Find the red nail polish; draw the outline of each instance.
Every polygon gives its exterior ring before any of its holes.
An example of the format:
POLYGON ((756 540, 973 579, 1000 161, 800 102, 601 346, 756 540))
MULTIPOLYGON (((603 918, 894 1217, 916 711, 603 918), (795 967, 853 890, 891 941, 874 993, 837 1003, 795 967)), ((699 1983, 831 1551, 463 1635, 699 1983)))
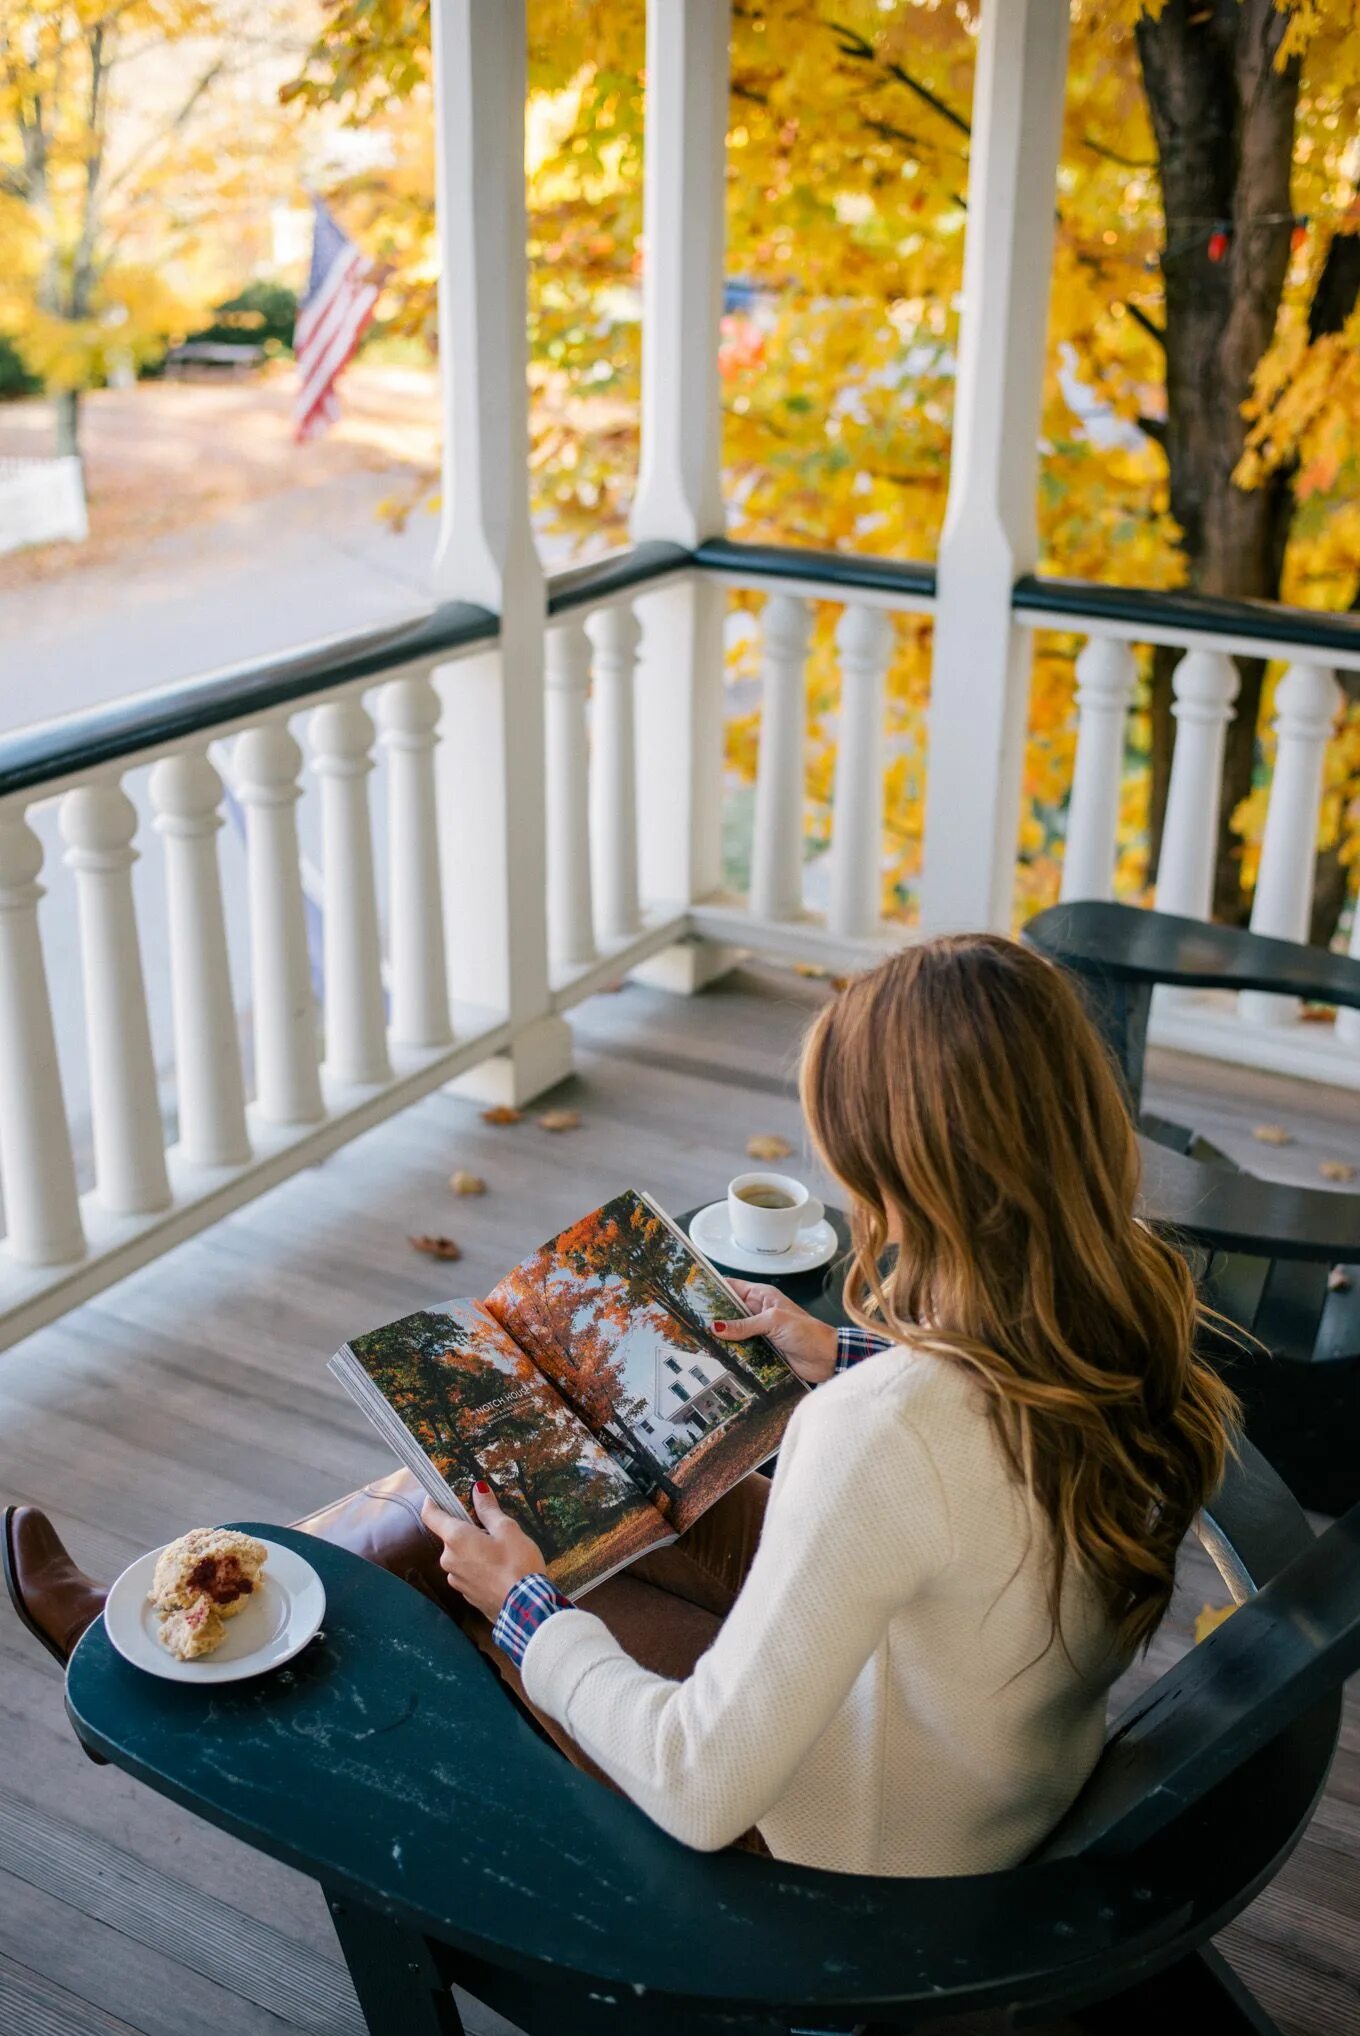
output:
POLYGON ((726 1329, 727 1325, 726 1320, 715 1319, 713 1325, 714 1329, 720 1332, 726 1329))
POLYGON ((479 1494, 490 1495, 490 1486, 486 1481, 478 1480, 475 1485, 475 1489, 479 1494))

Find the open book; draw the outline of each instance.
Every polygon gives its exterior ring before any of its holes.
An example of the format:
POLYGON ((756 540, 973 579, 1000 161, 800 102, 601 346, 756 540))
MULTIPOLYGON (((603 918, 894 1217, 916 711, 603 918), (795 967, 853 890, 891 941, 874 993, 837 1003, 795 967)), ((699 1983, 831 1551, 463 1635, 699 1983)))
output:
POLYGON ((727 1345, 712 1334, 712 1322, 742 1314, 742 1303, 668 1216, 647 1196, 629 1190, 574 1224, 513 1269, 484 1301, 457 1300, 356 1337, 330 1360, 330 1368, 438 1505, 470 1518, 461 1494, 482 1477, 543 1550, 549 1576, 563 1593, 576 1598, 642 1553, 672 1541, 774 1450, 804 1388, 767 1339, 727 1345))

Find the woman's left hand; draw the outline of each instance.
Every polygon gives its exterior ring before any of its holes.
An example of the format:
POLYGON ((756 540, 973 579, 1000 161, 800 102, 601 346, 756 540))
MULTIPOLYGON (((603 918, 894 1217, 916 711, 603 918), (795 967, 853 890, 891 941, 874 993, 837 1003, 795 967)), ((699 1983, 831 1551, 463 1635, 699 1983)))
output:
POLYGON ((489 1485, 480 1481, 473 1487, 472 1500, 478 1526, 456 1519, 426 1498, 422 1507, 422 1521, 445 1545, 440 1562, 451 1586, 494 1623, 511 1588, 525 1576, 545 1569, 543 1552, 509 1515, 502 1511, 489 1485))

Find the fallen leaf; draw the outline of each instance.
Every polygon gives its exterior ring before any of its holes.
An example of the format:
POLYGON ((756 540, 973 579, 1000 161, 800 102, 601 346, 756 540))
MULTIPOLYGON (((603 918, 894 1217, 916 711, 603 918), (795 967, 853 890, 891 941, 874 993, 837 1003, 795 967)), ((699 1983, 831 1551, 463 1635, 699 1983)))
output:
POLYGON ((1204 1640, 1230 1617, 1237 1608, 1235 1604, 1230 1603, 1222 1607, 1204 1606, 1194 1622, 1194 1638, 1197 1645, 1204 1640))
POLYGON ((1253 1127, 1252 1137, 1257 1141, 1271 1146, 1282 1147, 1293 1143, 1293 1136, 1285 1127, 1271 1124, 1263 1124, 1253 1127))
POLYGON ((1331 1269, 1328 1275, 1327 1285, 1330 1292, 1348 1292, 1352 1290, 1353 1282, 1345 1268, 1338 1266, 1331 1269))
POLYGON ((459 1260, 462 1256, 461 1248, 452 1238, 431 1235, 416 1235, 408 1237, 408 1243, 417 1251, 440 1260, 459 1260))
POLYGON ((494 1106, 481 1112, 482 1120, 487 1124, 500 1126, 517 1124, 522 1120, 523 1112, 508 1106, 494 1106))
POLYGON ((486 1192, 486 1183, 481 1177, 469 1171, 458 1169, 450 1176, 449 1185, 454 1193, 461 1196, 480 1195, 486 1192))
POLYGON ((1319 1003, 1304 1003, 1299 1014, 1303 1023, 1330 1023, 1336 1018, 1336 1007, 1319 1003))
POLYGON ((747 1155, 756 1160, 771 1161, 789 1157, 793 1151, 793 1146, 782 1137, 772 1134, 756 1134, 749 1139, 746 1147, 747 1155))
POLYGON ((827 969, 823 965, 807 962, 795 962, 794 967, 794 973, 802 977, 813 979, 825 979, 828 973, 827 969))
POLYGON ((1343 1161, 1328 1159, 1320 1162, 1318 1171, 1321 1177, 1330 1181, 1342 1183, 1353 1181, 1357 1174, 1357 1168, 1353 1165, 1343 1161))
POLYGON ((849 986, 853 979, 850 975, 834 975, 830 978, 831 988, 838 993, 842 992, 849 986))
POLYGON ((554 1109, 540 1115, 537 1120, 539 1127, 545 1131, 552 1133, 565 1132, 579 1127, 581 1122, 580 1112, 568 1109, 554 1109))

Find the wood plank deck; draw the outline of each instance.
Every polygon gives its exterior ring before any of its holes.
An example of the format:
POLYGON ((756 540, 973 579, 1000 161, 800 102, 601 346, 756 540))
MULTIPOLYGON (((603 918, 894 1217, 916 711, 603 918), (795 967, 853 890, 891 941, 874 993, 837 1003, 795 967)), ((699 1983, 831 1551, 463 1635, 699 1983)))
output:
MULTIPOLYGON (((781 1132, 806 1154, 791 1078, 798 1036, 823 989, 799 977, 751 967, 692 1002, 629 986, 576 1012, 579 1074, 552 1098, 580 1109, 582 1128, 567 1134, 485 1127, 473 1105, 436 1095, 0 1357, 0 1495, 46 1506, 89 1569, 109 1576, 144 1548, 207 1518, 290 1518, 390 1465, 379 1443, 325 1374, 324 1360, 347 1334, 452 1292, 482 1293, 520 1252, 623 1185, 646 1186, 676 1210, 722 1190, 753 1132, 781 1132), (456 1267, 417 1257, 405 1238, 426 1230, 454 1232, 466 1255, 456 1267), (455 1201, 445 1183, 455 1165, 486 1176, 487 1196, 455 1201)), ((0 2032, 25 2036, 359 2036, 361 2022, 315 1887, 81 1755, 65 1722, 57 1673, 4 1606, 0 1611, 0 2032)), ((1360 1694, 1354 1694, 1326 1798, 1296 1858, 1221 1944, 1289 2036, 1354 2036, 1360 2020, 1360 1694)), ((1194 1122, 1257 1169, 1315 1181, 1320 1158, 1360 1159, 1360 1107, 1354 1097, 1161 1056, 1148 1101, 1194 1122), (1254 1143, 1250 1127, 1264 1119, 1287 1124, 1297 1142, 1281 1149, 1254 1143)), ((1155 1673, 1183 1647, 1196 1610, 1226 1595, 1197 1551, 1145 1673, 1155 1673)), ((474 2036, 506 2029, 475 2005, 465 2017, 474 2036)))

